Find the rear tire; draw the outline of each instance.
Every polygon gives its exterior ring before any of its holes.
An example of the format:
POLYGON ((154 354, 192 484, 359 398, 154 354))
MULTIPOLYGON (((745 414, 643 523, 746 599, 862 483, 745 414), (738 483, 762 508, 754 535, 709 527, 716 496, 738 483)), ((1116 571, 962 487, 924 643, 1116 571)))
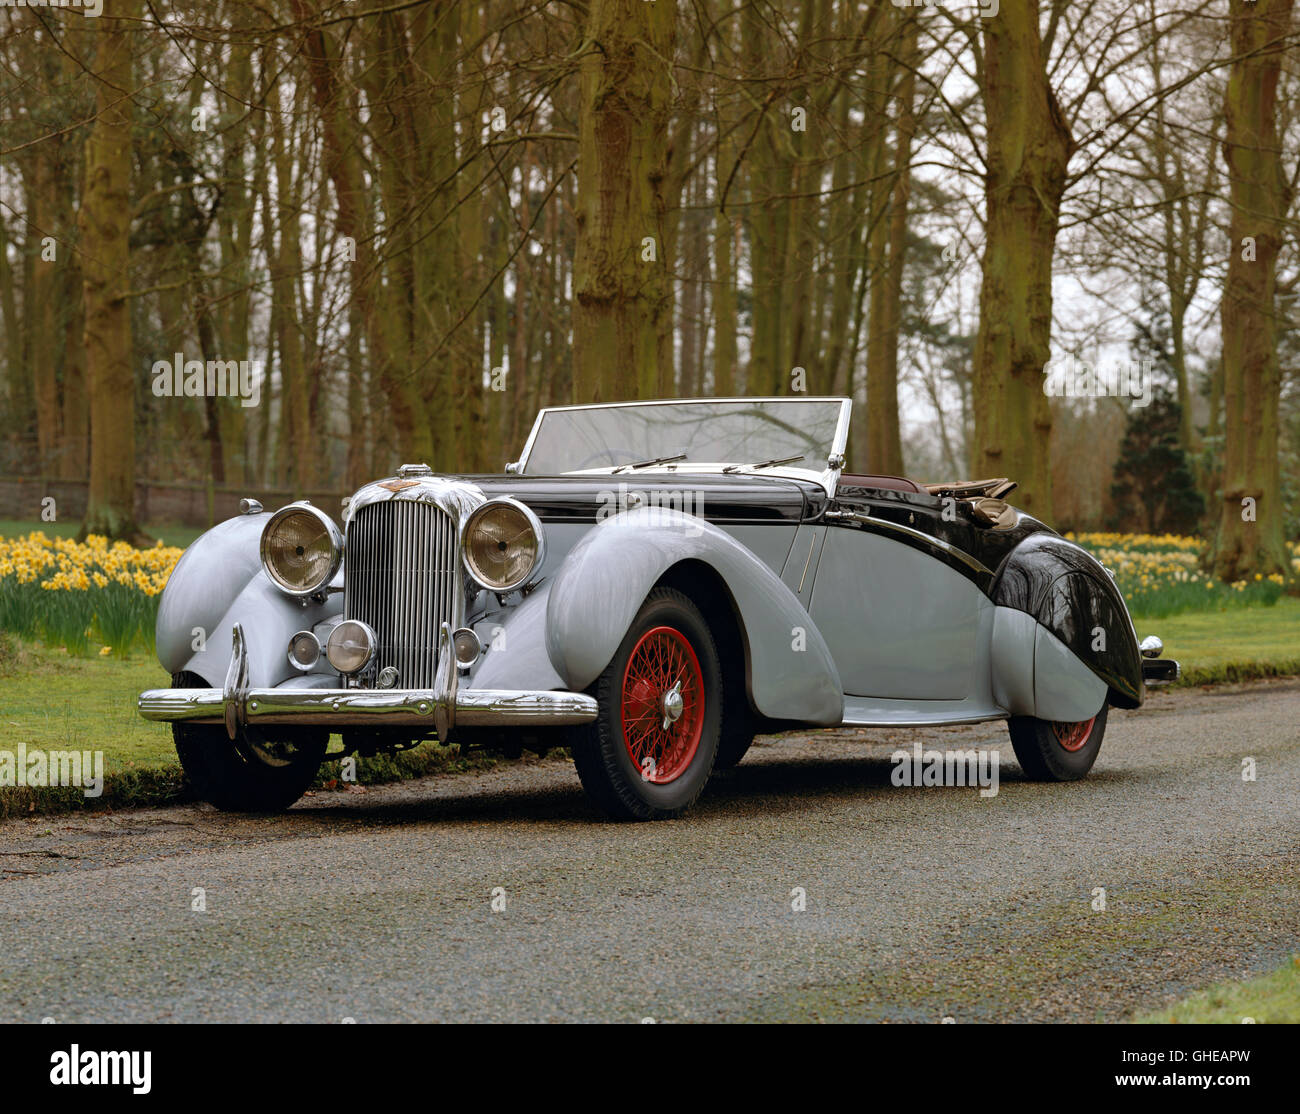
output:
POLYGON ((615 820, 656 820, 677 817, 698 799, 713 769, 722 723, 722 680, 715 643, 698 607, 679 590, 661 587, 649 594, 608 666, 589 690, 596 698, 600 709, 596 721, 570 729, 569 740, 577 772, 590 801, 606 815, 615 820), (676 685, 680 706, 669 695, 676 685))
MULTIPOLYGON (((253 728, 237 742, 230 740, 224 725, 173 723, 173 735, 180 763, 197 796, 222 811, 260 813, 281 812, 300 798, 315 779, 329 743, 329 732, 314 728, 274 728, 274 737, 253 728)), ((180 674, 173 678, 174 687, 209 687, 195 674, 180 674)))
POLYGON ((738 765, 750 748, 756 736, 754 731, 752 718, 745 709, 743 714, 730 712, 724 721, 714 766, 715 771, 728 770, 738 765))
POLYGON ((1097 758, 1105 731, 1108 708, 1105 704, 1094 718, 1078 723, 1062 723, 1029 717, 1012 717, 1008 725, 1014 752, 1027 778, 1036 781, 1075 781, 1086 776, 1097 758))

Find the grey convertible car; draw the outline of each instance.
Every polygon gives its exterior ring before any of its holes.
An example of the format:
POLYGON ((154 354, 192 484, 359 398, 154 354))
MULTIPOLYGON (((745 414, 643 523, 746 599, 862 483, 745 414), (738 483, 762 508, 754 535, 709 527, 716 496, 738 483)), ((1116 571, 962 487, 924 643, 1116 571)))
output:
POLYGON ((802 726, 927 726, 1007 719, 1016 756, 1028 777, 1051 780, 1083 778, 1098 756, 1109 707, 1137 708, 1148 684, 1172 680, 1179 670, 1153 637, 1139 645, 1125 602, 1105 569, 1086 552, 1004 500, 1015 485, 1007 480, 930 484, 843 471, 851 402, 840 398, 751 398, 648 402, 552 408, 540 412, 519 460, 499 475, 438 475, 418 463, 360 489, 343 504, 342 524, 305 501, 266 514, 254 500, 189 546, 163 592, 156 648, 173 686, 139 696, 143 717, 172 722, 179 757, 198 794, 222 809, 265 811, 287 807, 308 788, 336 734, 345 754, 372 755, 436 739, 515 752, 568 745, 589 799, 611 818, 654 819, 675 816, 695 802, 713 771, 739 763, 756 734, 802 726))

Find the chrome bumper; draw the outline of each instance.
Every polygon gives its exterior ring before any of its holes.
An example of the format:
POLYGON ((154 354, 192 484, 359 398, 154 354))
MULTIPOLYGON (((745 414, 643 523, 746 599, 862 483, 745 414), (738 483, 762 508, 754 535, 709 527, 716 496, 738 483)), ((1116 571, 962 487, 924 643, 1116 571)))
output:
POLYGON ((245 724, 286 724, 365 728, 400 727, 420 732, 435 731, 443 739, 455 725, 517 727, 583 724, 597 719, 597 701, 586 694, 556 691, 458 690, 458 676, 451 651, 449 626, 445 622, 440 633, 437 672, 433 689, 351 689, 257 688, 249 686, 246 644, 240 624, 233 629, 233 653, 224 688, 160 689, 143 692, 137 700, 141 717, 152 721, 224 724, 232 739, 245 724))

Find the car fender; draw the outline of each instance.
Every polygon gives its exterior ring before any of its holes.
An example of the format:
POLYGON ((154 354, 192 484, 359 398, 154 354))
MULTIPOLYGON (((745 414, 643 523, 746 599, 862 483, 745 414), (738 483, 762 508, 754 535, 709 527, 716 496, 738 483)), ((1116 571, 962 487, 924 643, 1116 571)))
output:
POLYGON ((765 563, 725 532, 701 518, 668 508, 644 507, 607 518, 580 540, 556 573, 547 599, 546 646, 552 666, 572 690, 585 690, 609 664, 648 593, 669 569, 684 561, 699 561, 714 570, 726 586, 740 624, 749 660, 751 697, 758 711, 766 717, 830 725, 843 721, 843 692, 837 668, 822 635, 796 596, 765 563))
POLYGON ((483 647, 482 656, 460 683, 463 688, 518 690, 563 690, 567 684, 552 665, 547 646, 547 611, 553 580, 547 579, 526 595, 520 604, 484 616, 471 624, 483 647))
POLYGON ((1124 708, 1140 707, 1144 697, 1140 652, 1134 628, 1122 595, 1105 568, 1083 548, 1059 535, 1045 533, 1028 536, 1006 558, 991 589, 994 604, 1030 615, 1061 647, 1035 644, 1035 666, 1051 661, 1063 670, 1061 650, 1068 651, 1106 685, 1111 703, 1124 708))
POLYGON ((270 514, 233 517, 204 533, 186 549, 170 576, 161 598, 155 629, 157 656, 169 673, 194 672, 215 688, 222 684, 232 656, 234 623, 242 623, 249 659, 249 676, 257 686, 276 686, 298 673, 286 660, 290 636, 342 611, 342 593, 330 593, 325 603, 299 601, 278 590, 262 571, 259 546, 261 532, 270 514))

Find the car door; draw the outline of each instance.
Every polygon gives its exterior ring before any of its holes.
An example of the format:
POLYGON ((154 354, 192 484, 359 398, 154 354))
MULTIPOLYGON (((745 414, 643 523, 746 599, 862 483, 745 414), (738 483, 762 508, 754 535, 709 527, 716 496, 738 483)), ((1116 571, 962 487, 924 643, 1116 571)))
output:
POLYGON ((830 647, 847 695, 908 699, 960 700, 974 695, 979 674, 980 611, 988 606, 975 563, 923 529, 928 517, 894 498, 851 508, 857 517, 829 525, 816 573, 810 613, 830 647))

